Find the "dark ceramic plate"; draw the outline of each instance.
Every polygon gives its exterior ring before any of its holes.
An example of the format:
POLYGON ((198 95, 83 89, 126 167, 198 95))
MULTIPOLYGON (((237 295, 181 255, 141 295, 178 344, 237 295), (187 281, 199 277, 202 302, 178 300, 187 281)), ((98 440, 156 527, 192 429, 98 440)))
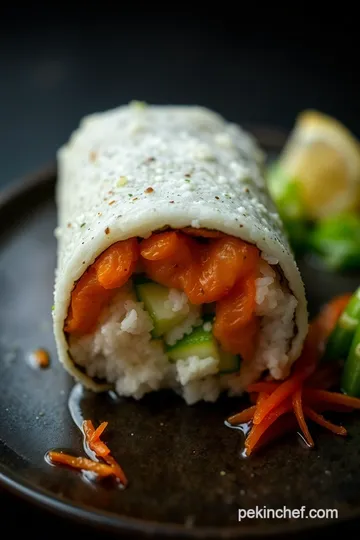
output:
MULTIPOLYGON (((74 383, 58 364, 52 335, 51 312, 56 243, 53 234, 56 222, 54 196, 55 171, 51 169, 23 181, 20 186, 2 196, 0 207, 0 351, 1 365, 0 390, 0 480, 4 486, 52 510, 108 530, 192 538, 260 536, 270 533, 288 532, 326 524, 326 520, 249 520, 238 523, 238 508, 283 508, 337 508, 340 520, 360 515, 359 489, 360 485, 360 418, 354 414, 343 419, 349 431, 349 437, 344 439, 313 428, 317 446, 312 452, 304 448, 295 434, 249 459, 241 459, 243 435, 224 426, 224 419, 242 406, 240 399, 221 399, 217 404, 200 404, 189 407, 171 393, 162 392, 137 402, 130 399, 114 401, 107 395, 97 396, 84 392, 73 401, 76 411, 97 422, 109 420, 107 441, 130 479, 129 488, 123 491, 108 485, 96 485, 83 479, 80 474, 47 465, 44 456, 49 449, 59 447, 82 453, 81 435, 70 415, 68 401, 74 383), (51 367, 46 370, 33 369, 27 359, 33 349, 43 347, 51 352, 51 367)), ((302 265, 312 312, 328 298, 341 291, 354 290, 358 282, 356 276, 338 278, 320 270, 302 265)), ((285 139, 277 131, 260 130, 256 133, 265 150, 277 152, 285 139)))

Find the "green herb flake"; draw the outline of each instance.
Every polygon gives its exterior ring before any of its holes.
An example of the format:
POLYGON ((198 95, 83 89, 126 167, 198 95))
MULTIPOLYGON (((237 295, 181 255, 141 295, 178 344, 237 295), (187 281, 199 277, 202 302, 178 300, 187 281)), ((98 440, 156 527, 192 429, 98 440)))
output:
POLYGON ((129 197, 133 197, 133 194, 129 193, 128 195, 129 197))
POLYGON ((52 305, 51 310, 54 311, 55 309, 55 305, 52 305))
POLYGON ((138 110, 142 110, 146 109, 147 105, 147 103, 143 101, 134 100, 130 102, 130 106, 135 109, 138 110))
POLYGON ((81 224, 80 227, 81 228, 85 227, 86 225, 85 221, 84 223, 81 224))

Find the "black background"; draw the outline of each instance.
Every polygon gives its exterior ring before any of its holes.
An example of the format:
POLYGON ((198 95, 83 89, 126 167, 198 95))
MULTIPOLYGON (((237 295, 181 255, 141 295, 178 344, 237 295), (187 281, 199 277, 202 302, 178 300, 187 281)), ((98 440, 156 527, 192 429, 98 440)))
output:
MULTIPOLYGON (((327 5, 326 12, 316 12, 317 6, 291 5, 281 8, 275 3, 268 5, 224 2, 189 8, 173 3, 165 8, 137 3, 130 7, 122 3, 98 1, 99 3, 34 5, 23 8, 16 2, 0 11, 0 186, 4 185, 54 159, 57 148, 64 142, 83 115, 116 106, 134 99, 144 100, 150 103, 197 104, 212 108, 234 121, 247 124, 273 125, 290 130, 298 112, 305 108, 315 108, 335 116, 360 137, 360 82, 358 57, 357 16, 339 3, 333 8, 327 5)), ((12 535, 30 528, 41 537, 51 534, 78 534, 79 530, 63 522, 39 512, 0 492, 3 526, 12 526, 12 535)))
POLYGON ((136 4, 131 9, 124 3, 98 1, 99 3, 39 5, 25 8, 13 7, 5 9, 0 17, 0 182, 5 183, 34 169, 54 157, 56 150, 66 139, 83 115, 138 99, 154 103, 199 104, 211 107, 234 121, 245 123, 270 124, 290 129, 298 112, 304 108, 313 107, 336 116, 360 136, 360 84, 356 16, 352 12, 334 13, 328 6, 328 13, 317 14, 315 7, 290 6, 286 9, 267 4, 263 7, 249 3, 220 3, 190 10, 176 4, 166 11, 155 6, 136 4))

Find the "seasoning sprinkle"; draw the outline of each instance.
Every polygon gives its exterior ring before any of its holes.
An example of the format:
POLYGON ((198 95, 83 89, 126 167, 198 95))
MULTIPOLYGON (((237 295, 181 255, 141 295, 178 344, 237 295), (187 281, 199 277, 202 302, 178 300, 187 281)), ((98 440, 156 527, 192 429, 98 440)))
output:
POLYGON ((154 192, 154 189, 152 187, 148 187, 145 191, 145 193, 150 193, 154 192))
POLYGON ((97 158, 97 152, 93 151, 91 151, 89 155, 89 158, 90 162, 95 162, 97 158))
POLYGON ((113 200, 108 203, 110 207, 112 205, 117 201, 113 200))
POLYGON ((120 176, 120 177, 117 183, 117 187, 121 187, 125 186, 128 182, 127 177, 125 176, 120 176))
POLYGON ((110 228, 108 227, 106 227, 105 232, 106 235, 109 235, 110 233, 110 228))
POLYGON ((153 157, 148 157, 144 162, 144 163, 148 163, 147 164, 155 161, 155 158, 153 157))

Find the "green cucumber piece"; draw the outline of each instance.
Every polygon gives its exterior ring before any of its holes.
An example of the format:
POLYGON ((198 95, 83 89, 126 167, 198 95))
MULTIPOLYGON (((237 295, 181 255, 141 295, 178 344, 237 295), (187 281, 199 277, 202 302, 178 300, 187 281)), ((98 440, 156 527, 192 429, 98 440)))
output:
POLYGON ((154 282, 140 280, 135 282, 135 288, 138 299, 143 303, 146 310, 149 314, 153 322, 154 327, 152 334, 154 338, 160 337, 185 320, 188 314, 188 309, 183 309, 174 313, 166 304, 169 298, 169 289, 154 282))
POLYGON ((211 357, 218 359, 219 374, 226 374, 239 371, 240 365, 240 357, 236 355, 222 351, 213 335, 211 330, 204 330, 203 325, 194 329, 191 334, 187 335, 180 340, 173 346, 167 348, 167 353, 170 361, 175 362, 181 359, 186 359, 192 356, 196 356, 200 359, 211 357))
POLYGON ((190 334, 185 336, 174 345, 167 348, 167 353, 170 361, 175 362, 180 359, 185 359, 191 356, 196 356, 202 359, 209 357, 219 358, 218 346, 211 332, 203 329, 203 326, 198 326, 190 334))
POLYGON ((344 364, 341 382, 341 388, 342 392, 350 396, 360 398, 360 323, 357 328, 351 344, 350 350, 344 364))
POLYGON ((240 370, 241 359, 240 355, 234 355, 225 351, 221 350, 220 352, 219 371, 220 375, 222 375, 234 373, 240 370))
POLYGON ((350 351, 351 345, 357 328, 360 322, 360 286, 352 296, 344 310, 340 316, 337 323, 328 340, 322 360, 325 361, 338 361, 346 359, 350 351))

